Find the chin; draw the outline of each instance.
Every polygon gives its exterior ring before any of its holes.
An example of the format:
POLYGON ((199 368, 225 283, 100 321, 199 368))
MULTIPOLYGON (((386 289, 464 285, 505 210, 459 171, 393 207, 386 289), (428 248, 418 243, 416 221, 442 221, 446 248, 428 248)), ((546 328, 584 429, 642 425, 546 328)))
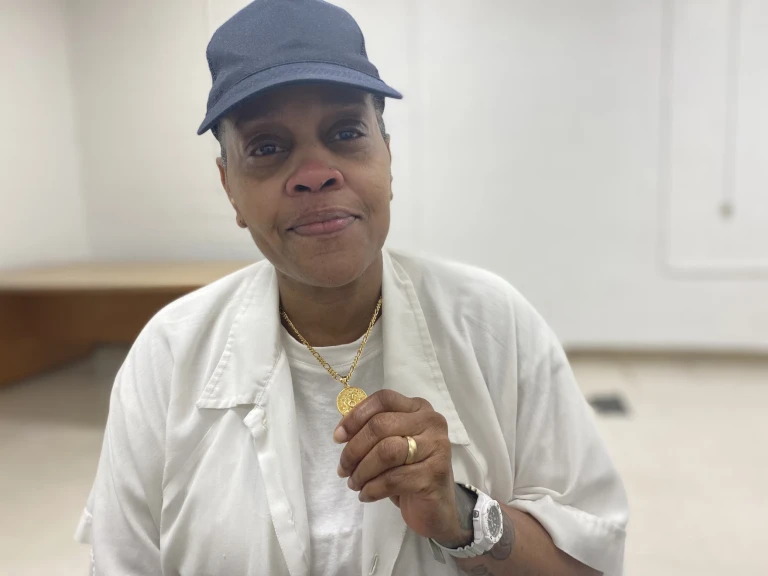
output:
POLYGON ((381 258, 381 248, 374 249, 361 243, 353 246, 345 247, 340 250, 324 251, 317 253, 305 253, 295 260, 288 275, 303 284, 320 288, 338 288, 349 285, 363 276, 370 266, 381 258))
POLYGON ((362 276, 371 263, 362 258, 335 258, 331 255, 326 258, 320 258, 301 267, 298 279, 303 283, 320 288, 338 288, 350 284, 362 276))
POLYGON ((291 242, 287 243, 280 252, 261 251, 283 274, 296 282, 312 287, 332 289, 350 285, 359 279, 377 262, 381 261, 381 253, 386 237, 386 232, 369 234, 350 234, 355 227, 336 237, 324 239, 302 238, 290 238, 291 242))

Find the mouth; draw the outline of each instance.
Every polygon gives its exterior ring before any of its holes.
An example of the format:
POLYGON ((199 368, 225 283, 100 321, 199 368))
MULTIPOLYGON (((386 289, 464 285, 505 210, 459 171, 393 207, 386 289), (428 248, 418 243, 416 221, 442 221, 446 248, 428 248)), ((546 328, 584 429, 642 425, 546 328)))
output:
POLYGON ((306 215, 296 220, 287 230, 301 236, 317 236, 328 235, 340 232, 352 225, 359 217, 346 210, 330 210, 326 211, 321 211, 306 215))

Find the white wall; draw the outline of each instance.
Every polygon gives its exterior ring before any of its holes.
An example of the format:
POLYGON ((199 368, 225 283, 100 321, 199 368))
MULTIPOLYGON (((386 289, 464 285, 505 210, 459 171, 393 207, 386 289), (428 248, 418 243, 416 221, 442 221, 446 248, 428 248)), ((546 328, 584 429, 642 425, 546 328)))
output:
POLYGON ((665 193, 664 220, 666 228, 665 245, 670 266, 683 272, 724 276, 768 277, 768 75, 766 56, 768 49, 768 3, 763 0, 723 0, 704 2, 697 0, 676 0, 667 13, 668 31, 664 57, 666 64, 663 100, 668 121, 663 136, 666 146, 663 189, 665 193))
MULTIPOLYGON (((395 188, 392 244, 472 262, 495 271, 512 281, 533 301, 569 346, 768 349, 768 279, 757 274, 696 275, 676 267, 674 247, 667 240, 699 233, 685 217, 680 225, 664 220, 672 197, 689 196, 692 211, 701 199, 685 186, 669 188, 665 170, 682 164, 672 153, 667 53, 670 18, 685 0, 338 0, 357 17, 366 33, 371 56, 385 79, 404 92, 407 100, 391 104, 386 117, 393 135, 395 188)), ((212 139, 195 136, 210 85, 203 52, 213 27, 245 2, 241 0, 142 0, 128 3, 115 0, 74 0, 72 16, 85 171, 84 184, 94 254, 106 258, 219 258, 257 257, 248 236, 234 226, 231 211, 217 183, 212 139)), ((751 194, 750 212, 767 208, 766 195, 751 194)), ((754 0, 741 0, 750 18, 762 15, 754 0)), ((709 0, 712 7, 738 0, 709 0)), ((759 46, 759 35, 749 34, 748 41, 759 46)))
MULTIPOLYGON (((678 347, 768 349, 768 279, 738 275, 684 276, 672 269, 663 243, 662 204, 667 202, 663 186, 665 102, 663 44, 670 11, 679 0, 555 0, 503 1, 420 0, 420 92, 430 94, 419 103, 425 126, 421 179, 415 185, 432 212, 424 230, 423 248, 489 267, 515 283, 544 314, 567 343, 582 346, 678 347)), ((763 231, 768 230, 768 180, 764 180, 762 197, 753 197, 753 206, 761 206, 763 231)), ((700 199, 694 192, 688 208, 695 211, 700 199)), ((688 172, 703 168, 700 164, 685 168, 688 172)), ((691 107, 697 93, 688 94, 691 107)))
POLYGON ((210 82, 205 57, 207 41, 207 11, 204 1, 181 0, 71 0, 71 16, 82 151, 87 161, 83 180, 92 250, 96 259, 244 259, 258 257, 249 236, 235 225, 233 211, 219 185, 212 136, 198 137, 195 132, 203 116, 210 82))
POLYGON ((2 114, 2 130, 0 134, 0 268, 84 258, 88 253, 79 178, 79 157, 77 153, 72 83, 64 0, 0 0, 0 110, 2 114))

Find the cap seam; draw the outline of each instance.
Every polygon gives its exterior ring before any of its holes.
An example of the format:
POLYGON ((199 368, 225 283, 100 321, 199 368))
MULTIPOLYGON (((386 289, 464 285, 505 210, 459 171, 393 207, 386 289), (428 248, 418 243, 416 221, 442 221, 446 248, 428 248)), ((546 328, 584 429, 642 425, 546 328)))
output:
POLYGON ((234 88, 254 75, 279 67, 295 64, 307 64, 311 63, 336 65, 337 66, 360 73, 379 81, 382 81, 380 77, 359 70, 350 66, 338 62, 323 60, 303 60, 301 61, 291 61, 273 65, 253 72, 242 78, 232 85, 225 91, 222 92, 222 96, 234 88))

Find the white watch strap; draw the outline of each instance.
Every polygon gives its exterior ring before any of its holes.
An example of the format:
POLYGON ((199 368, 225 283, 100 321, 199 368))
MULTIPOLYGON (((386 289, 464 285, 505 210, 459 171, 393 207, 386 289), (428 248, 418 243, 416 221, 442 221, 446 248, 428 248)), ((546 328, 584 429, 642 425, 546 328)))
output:
POLYGON ((430 544, 432 549, 433 555, 437 561, 444 563, 443 551, 454 557, 463 558, 475 557, 484 553, 491 549, 499 539, 501 535, 501 532, 494 538, 489 534, 485 534, 483 529, 484 521, 483 515, 486 514, 489 507, 494 505, 498 507, 498 504, 489 496, 485 494, 473 486, 466 484, 458 484, 477 494, 477 501, 473 513, 474 541, 467 546, 456 549, 446 548, 430 538, 430 544))

